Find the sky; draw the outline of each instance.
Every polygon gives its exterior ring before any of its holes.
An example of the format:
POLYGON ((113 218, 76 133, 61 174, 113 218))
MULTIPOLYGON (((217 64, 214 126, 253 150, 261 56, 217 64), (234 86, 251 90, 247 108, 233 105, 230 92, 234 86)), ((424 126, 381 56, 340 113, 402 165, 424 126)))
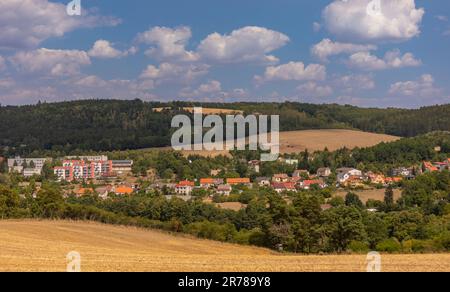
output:
POLYGON ((34 104, 39 101, 50 102, 96 98, 103 99, 141 99, 147 101, 166 101, 175 100, 217 102, 253 101, 258 102, 286 101, 348 104, 365 107, 392 107, 415 108, 430 105, 450 103, 450 2, 446 0, 272 0, 129 0, 81 0, 81 15, 77 15, 77 9, 66 11, 69 1, 29 0, 0 0, 0 105, 34 104))

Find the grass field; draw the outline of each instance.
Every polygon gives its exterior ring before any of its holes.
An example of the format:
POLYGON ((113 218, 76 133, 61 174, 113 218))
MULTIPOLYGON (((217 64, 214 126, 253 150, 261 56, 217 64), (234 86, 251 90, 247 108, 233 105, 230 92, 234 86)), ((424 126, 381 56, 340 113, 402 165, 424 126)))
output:
MULTIPOLYGON (((370 190, 352 190, 353 193, 357 194, 363 203, 365 203, 370 199, 381 201, 383 202, 386 189, 372 189, 370 190)), ((338 190, 334 195, 339 197, 346 198, 345 197, 349 191, 345 190, 338 190)), ((399 189, 394 189, 394 200, 398 200, 401 196, 401 190, 399 189)))
MULTIPOLYGON (((126 227, 120 227, 84 222, 50 221, 0 221, 0 271, 66 271, 66 254, 74 250, 81 254, 81 271, 178 271, 182 272, 195 271, 359 271, 366 271, 366 255, 327 255, 321 256, 281 255, 265 249, 228 244, 204 240, 183 236, 175 236, 162 232, 126 227)), ((382 255, 382 271, 450 271, 450 254, 423 255, 382 255)))
MULTIPOLYGON (((381 134, 350 130, 340 129, 323 129, 321 130, 310 130, 298 131, 280 132, 280 153, 297 153, 307 149, 311 152, 324 150, 326 148, 331 151, 337 150, 344 147, 351 149, 358 147, 370 147, 383 142, 392 142, 398 140, 399 137, 381 134)), ((187 155, 191 155, 195 154, 203 156, 209 156, 214 157, 220 155, 228 155, 228 151, 207 151, 183 151, 183 154, 187 155)), ((171 149, 169 147, 159 149, 171 149)))

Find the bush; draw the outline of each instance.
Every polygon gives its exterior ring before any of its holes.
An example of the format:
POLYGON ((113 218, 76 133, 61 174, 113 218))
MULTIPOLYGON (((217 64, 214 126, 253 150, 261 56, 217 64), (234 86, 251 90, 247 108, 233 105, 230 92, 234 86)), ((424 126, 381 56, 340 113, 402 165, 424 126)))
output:
POLYGON ((391 238, 391 239, 384 240, 377 244, 376 247, 377 251, 393 253, 402 251, 402 246, 400 242, 395 238, 391 238))
POLYGON ((364 242, 358 241, 351 241, 348 247, 349 250, 353 252, 360 253, 365 253, 369 251, 370 250, 368 244, 364 242))
POLYGON ((403 243, 403 251, 408 252, 420 253, 431 252, 435 251, 435 250, 433 246, 433 242, 429 240, 418 240, 414 239, 412 240, 408 240, 404 242, 403 243))
POLYGON ((448 231, 444 233, 433 239, 433 246, 436 250, 441 251, 450 251, 450 232, 448 231))

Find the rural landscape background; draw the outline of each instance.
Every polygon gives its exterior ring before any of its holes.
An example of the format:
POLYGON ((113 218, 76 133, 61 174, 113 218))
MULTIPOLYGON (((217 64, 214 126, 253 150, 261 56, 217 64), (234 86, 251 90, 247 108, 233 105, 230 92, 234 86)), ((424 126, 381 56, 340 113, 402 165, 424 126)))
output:
POLYGON ((411 110, 395 109, 367 109, 347 106, 289 103, 197 104, 180 102, 163 104, 134 101, 91 100, 16 107, 0 107, 2 156, 10 159, 2 159, 0 240, 2 269, 10 271, 65 270, 65 255, 72 250, 82 253, 85 271, 365 271, 367 251, 376 250, 382 253, 383 271, 448 271, 449 225, 449 198, 450 106, 446 105, 411 110), (181 113, 192 116, 193 106, 203 106, 209 114, 272 114, 280 114, 282 129, 280 136, 281 157, 276 162, 259 162, 259 151, 177 152, 170 149, 171 117, 181 113), (133 161, 128 170, 88 179, 61 179, 56 171, 70 159, 96 159, 100 154, 113 161, 133 161), (31 161, 18 173, 17 157, 46 157, 41 174, 26 175, 25 167, 32 168, 31 161), (342 171, 361 170, 364 175, 341 180, 342 171), (217 179, 232 185, 228 193, 212 182, 217 179), (63 115, 67 123, 53 123, 63 115), (117 227, 97 224, 90 221, 123 226, 117 227), (325 168, 331 173, 320 174, 325 168), (435 167, 440 160, 442 168, 435 167), (240 184, 232 183, 238 177, 240 184))
POLYGON ((417 0, 194 0, 135 1, 103 0, 0 0, 0 271, 165 271, 170 272, 437 271, 450 271, 450 2, 417 0), (183 131, 183 144, 198 146, 200 136, 215 142, 245 142, 242 149, 175 149, 175 144, 183 131), (254 137, 265 137, 264 118, 271 134, 279 133, 279 141, 271 141, 280 154, 271 162, 263 140, 254 148, 254 137), (200 121, 205 127, 190 127, 200 121))

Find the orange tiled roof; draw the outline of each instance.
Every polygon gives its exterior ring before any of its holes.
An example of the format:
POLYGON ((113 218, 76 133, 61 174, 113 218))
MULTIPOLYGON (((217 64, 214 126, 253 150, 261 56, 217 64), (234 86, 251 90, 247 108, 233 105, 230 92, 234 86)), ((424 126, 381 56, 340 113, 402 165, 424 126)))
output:
POLYGON ((120 194, 131 194, 133 193, 133 189, 130 187, 125 186, 121 186, 116 188, 115 193, 120 194))
POLYGON ((190 181, 184 180, 186 181, 180 181, 177 185, 177 187, 189 186, 194 187, 195 183, 190 181))
POLYGON ((204 178, 200 179, 200 184, 214 184, 214 179, 212 178, 204 178))
POLYGON ((91 188, 82 188, 78 189, 76 192, 75 190, 75 194, 80 195, 85 195, 87 193, 94 193, 94 190, 91 188))
POLYGON ((228 178, 227 181, 228 184, 246 184, 250 183, 250 179, 248 178, 228 178))

